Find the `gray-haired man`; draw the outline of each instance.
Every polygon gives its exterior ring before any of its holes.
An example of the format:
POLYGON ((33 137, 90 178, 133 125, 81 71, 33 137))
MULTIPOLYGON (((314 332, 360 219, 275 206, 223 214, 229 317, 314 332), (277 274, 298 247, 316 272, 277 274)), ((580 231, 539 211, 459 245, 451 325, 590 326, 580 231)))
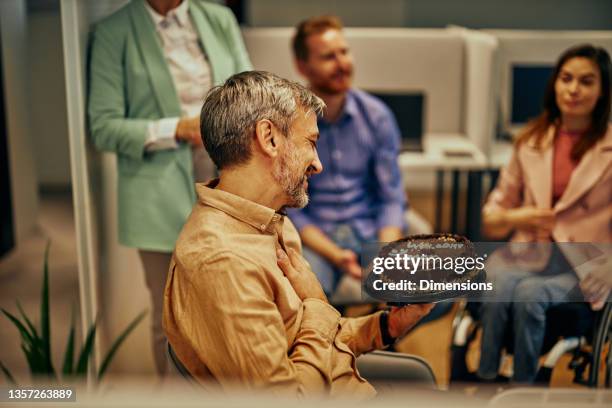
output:
POLYGON ((213 383, 224 388, 235 386, 299 395, 342 394, 365 398, 375 394, 374 388, 355 370, 355 356, 383 346, 411 328, 429 310, 431 306, 409 306, 386 314, 381 312, 361 318, 345 319, 329 304, 317 279, 301 256, 301 245, 296 230, 281 211, 285 207, 299 207, 307 204, 307 178, 322 171, 316 148, 318 133, 316 117, 324 107, 323 102, 303 86, 264 72, 251 71, 235 75, 209 93, 203 107, 201 128, 205 147, 220 171, 220 178, 205 185, 197 185, 198 200, 178 239, 166 286, 164 313, 164 328, 177 357, 194 377, 203 383, 213 383))

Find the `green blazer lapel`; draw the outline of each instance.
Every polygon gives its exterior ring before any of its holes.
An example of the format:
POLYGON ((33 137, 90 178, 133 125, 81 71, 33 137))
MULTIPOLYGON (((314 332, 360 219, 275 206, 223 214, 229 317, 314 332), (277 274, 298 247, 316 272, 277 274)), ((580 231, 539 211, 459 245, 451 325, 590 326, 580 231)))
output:
POLYGON ((211 25, 211 20, 207 14, 205 9, 196 5, 194 1, 189 1, 189 11, 200 39, 200 43, 211 67, 213 82, 216 85, 226 78, 220 78, 219 76, 222 70, 218 65, 219 59, 210 57, 209 56, 223 54, 224 52, 223 45, 218 42, 217 37, 211 25))
POLYGON ((162 117, 172 117, 181 115, 179 99, 163 52, 161 43, 153 23, 143 3, 144 0, 133 0, 130 5, 130 15, 132 26, 141 55, 143 61, 148 73, 152 89, 161 111, 162 117))

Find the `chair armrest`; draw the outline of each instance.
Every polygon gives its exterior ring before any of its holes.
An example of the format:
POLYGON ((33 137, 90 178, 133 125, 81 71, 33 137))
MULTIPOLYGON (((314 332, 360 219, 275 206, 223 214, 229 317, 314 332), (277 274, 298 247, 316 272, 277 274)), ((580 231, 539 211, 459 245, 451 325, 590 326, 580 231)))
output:
POLYGON ((357 367, 361 375, 369 381, 375 384, 396 383, 408 383, 419 384, 427 388, 437 389, 437 384, 435 376, 430 366, 423 358, 416 356, 403 353, 380 351, 376 351, 359 356, 357 360, 357 367))

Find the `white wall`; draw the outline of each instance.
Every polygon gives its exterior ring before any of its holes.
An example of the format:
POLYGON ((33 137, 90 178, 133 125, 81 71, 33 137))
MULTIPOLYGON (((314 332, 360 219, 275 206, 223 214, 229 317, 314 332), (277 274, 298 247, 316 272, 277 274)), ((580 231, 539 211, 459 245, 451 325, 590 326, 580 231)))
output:
MULTIPOLYGON (((345 34, 355 60, 355 87, 371 91, 420 92, 425 93, 425 132, 462 133, 462 126, 464 57, 464 41, 459 32, 435 29, 361 28, 346 28, 345 34)), ((293 63, 293 58, 290 49, 290 39, 294 32, 293 27, 285 28, 255 28, 243 30, 245 43, 255 68, 270 71, 287 78, 300 80, 293 63)))
POLYGON ((413 27, 443 27, 449 24, 454 24, 476 29, 483 28, 534 29, 548 30, 559 29, 581 30, 612 29, 612 1, 607 0, 458 0, 405 0, 407 9, 405 25, 413 27))
POLYGON ((420 0, 277 0, 246 0, 246 22, 251 26, 256 27, 293 25, 310 16, 325 14, 335 14, 342 18, 348 26, 387 27, 417 27, 442 28, 450 24, 465 26, 471 28, 547 29, 598 30, 612 29, 612 1, 608 0, 420 0))
POLYGON ((27 71, 29 86, 29 115, 31 119, 31 128, 38 182, 42 188, 67 188, 71 184, 68 140, 65 85, 64 76, 61 23, 59 9, 49 9, 33 12, 28 15, 27 57, 28 57, 27 71))
POLYGON ((246 0, 246 19, 250 26, 263 27, 294 26, 302 20, 308 17, 321 14, 332 14, 341 17, 347 26, 394 27, 401 27, 405 21, 406 7, 406 0, 384 0, 380 1, 364 0, 309 0, 305 1, 295 0, 246 0))

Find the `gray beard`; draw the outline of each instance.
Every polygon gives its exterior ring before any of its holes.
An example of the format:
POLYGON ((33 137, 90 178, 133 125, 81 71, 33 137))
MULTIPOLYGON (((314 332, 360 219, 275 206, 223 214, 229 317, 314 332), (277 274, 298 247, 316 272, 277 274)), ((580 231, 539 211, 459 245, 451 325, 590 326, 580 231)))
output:
POLYGON ((304 176, 296 182, 294 177, 291 173, 291 169, 299 166, 299 157, 295 154, 291 152, 283 155, 278 166, 277 165, 273 171, 273 177, 288 197, 289 200, 284 207, 297 208, 303 208, 308 204, 309 200, 308 194, 303 187, 303 183, 306 176, 304 176))

